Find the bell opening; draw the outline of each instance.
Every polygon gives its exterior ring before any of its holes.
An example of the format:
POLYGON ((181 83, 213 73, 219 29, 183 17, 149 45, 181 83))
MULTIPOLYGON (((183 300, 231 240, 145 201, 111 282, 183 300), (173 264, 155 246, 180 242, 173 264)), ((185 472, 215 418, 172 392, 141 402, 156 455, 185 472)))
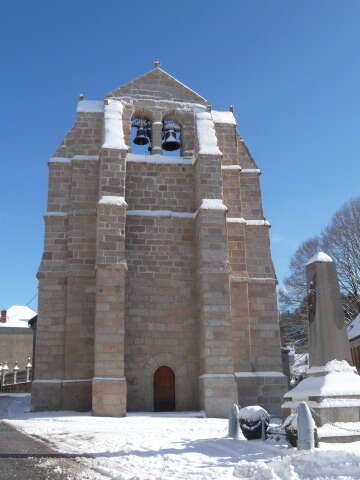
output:
POLYGON ((164 152, 169 152, 174 155, 179 155, 181 152, 172 153, 178 151, 181 147, 180 137, 181 135, 181 129, 179 125, 175 122, 171 121, 163 121, 162 140, 162 148, 164 152))
POLYGON ((151 150, 151 123, 145 119, 137 118, 132 121, 131 128, 132 149, 133 153, 144 154, 148 154, 151 150))

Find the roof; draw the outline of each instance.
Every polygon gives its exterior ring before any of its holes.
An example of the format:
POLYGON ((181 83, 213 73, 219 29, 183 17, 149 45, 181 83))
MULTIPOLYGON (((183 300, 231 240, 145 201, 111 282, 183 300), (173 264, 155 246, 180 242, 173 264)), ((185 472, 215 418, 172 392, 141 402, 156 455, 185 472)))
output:
POLYGON ((197 103, 208 105, 207 99, 205 99, 196 92, 159 67, 155 67, 154 69, 115 89, 106 95, 106 97, 119 96, 135 96, 139 95, 178 101, 182 102, 197 103))
POLYGON ((38 314, 27 306, 15 305, 7 309, 7 323, 0 323, 0 327, 13 327, 28 328, 28 321, 38 314))
POLYGON ((347 328, 347 335, 349 340, 353 340, 358 337, 360 336, 360 312, 353 320, 349 326, 347 328))

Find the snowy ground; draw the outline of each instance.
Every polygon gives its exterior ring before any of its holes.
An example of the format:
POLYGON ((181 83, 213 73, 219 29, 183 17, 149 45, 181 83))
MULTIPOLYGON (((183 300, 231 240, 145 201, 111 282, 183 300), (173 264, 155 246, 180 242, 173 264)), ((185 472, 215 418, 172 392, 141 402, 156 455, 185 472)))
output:
POLYGON ((349 444, 321 444, 321 448, 310 452, 300 452, 296 449, 272 442, 233 440, 226 438, 227 430, 227 420, 200 418, 195 414, 137 414, 122 418, 104 418, 72 412, 21 413, 19 400, 16 407, 7 409, 8 422, 20 430, 50 443, 50 445, 62 452, 78 455, 83 463, 98 472, 100 478, 106 478, 122 480, 225 480, 229 479, 278 480, 349 480, 360 479, 360 442, 349 444))

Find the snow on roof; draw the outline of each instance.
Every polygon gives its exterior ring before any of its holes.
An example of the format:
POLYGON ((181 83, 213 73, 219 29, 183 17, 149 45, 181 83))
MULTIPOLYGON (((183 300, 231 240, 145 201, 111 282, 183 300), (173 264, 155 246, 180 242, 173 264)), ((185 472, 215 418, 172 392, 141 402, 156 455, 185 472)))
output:
POLYGON ((237 125, 236 120, 232 112, 228 111, 223 112, 219 111, 212 110, 211 114, 213 119, 214 123, 219 124, 224 124, 237 125))
POLYGON ((125 206, 126 208, 127 204, 125 200, 124 197, 120 196, 111 196, 105 195, 103 196, 102 196, 98 203, 101 204, 111 205, 124 206, 125 206))
POLYGON ((90 112, 103 112, 104 110, 104 103, 103 101, 95 100, 80 100, 77 105, 77 107, 76 111, 79 112, 89 113, 90 112))
POLYGON ((216 138, 214 123, 210 113, 208 112, 197 112, 196 115, 197 132, 199 147, 199 154, 212 155, 221 155, 217 142, 217 136, 216 138))
POLYGON ((333 262, 333 261, 330 256, 323 252, 318 252, 308 260, 305 265, 309 265, 316 262, 325 262, 323 263, 329 262, 333 262))
POLYGON ((107 103, 104 107, 104 142, 102 146, 104 148, 111 148, 116 149, 129 150, 124 140, 122 118, 123 109, 123 105, 119 100, 108 99, 107 103))
POLYGON ((360 336, 360 312, 352 321, 350 325, 347 328, 347 335, 349 340, 355 339, 356 337, 360 336))
POLYGON ((36 316, 36 312, 27 306, 14 305, 7 310, 7 323, 0 323, 0 327, 14 327, 27 328, 29 320, 36 316))

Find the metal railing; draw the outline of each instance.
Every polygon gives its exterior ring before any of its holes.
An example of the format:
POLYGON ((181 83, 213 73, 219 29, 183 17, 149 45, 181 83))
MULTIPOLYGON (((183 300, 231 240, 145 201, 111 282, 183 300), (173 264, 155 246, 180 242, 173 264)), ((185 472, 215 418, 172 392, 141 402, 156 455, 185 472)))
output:
POLYGON ((14 386, 22 384, 27 384, 31 383, 32 379, 32 366, 31 359, 32 358, 28 357, 24 367, 21 369, 16 361, 11 371, 7 361, 3 362, 0 362, 0 390, 1 392, 14 390, 14 386))

